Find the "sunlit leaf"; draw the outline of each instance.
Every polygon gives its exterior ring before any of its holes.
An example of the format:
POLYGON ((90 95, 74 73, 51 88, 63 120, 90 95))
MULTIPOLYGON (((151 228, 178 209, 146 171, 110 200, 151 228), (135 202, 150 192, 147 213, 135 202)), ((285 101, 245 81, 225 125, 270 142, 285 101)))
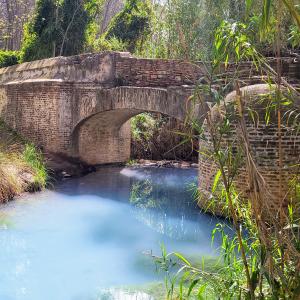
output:
POLYGON ((189 266, 191 266, 191 263, 179 253, 175 252, 174 255, 181 260, 186 264, 189 266))
POLYGON ((212 188, 212 192, 214 193, 218 185, 220 178, 221 174, 221 170, 218 170, 218 171, 215 176, 212 188))

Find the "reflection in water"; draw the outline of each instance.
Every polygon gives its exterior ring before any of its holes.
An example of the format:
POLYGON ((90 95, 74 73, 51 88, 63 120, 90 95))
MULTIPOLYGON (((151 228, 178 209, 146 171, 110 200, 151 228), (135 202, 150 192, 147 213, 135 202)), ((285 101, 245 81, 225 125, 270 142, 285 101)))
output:
POLYGON ((117 168, 107 167, 85 177, 63 182, 53 190, 25 196, 1 208, 1 214, 5 214, 5 225, 0 227, 0 300, 102 300, 109 295, 110 299, 153 299, 148 295, 141 293, 131 297, 120 290, 111 288, 127 285, 138 285, 161 279, 154 271, 153 262, 141 253, 152 249, 155 254, 160 254, 160 244, 164 243, 169 251, 176 251, 191 255, 213 255, 210 243, 211 231, 218 220, 200 213, 188 190, 188 184, 196 179, 196 170, 129 168, 117 168))
MULTIPOLYGON (((181 174, 176 176, 166 176, 168 170, 164 169, 157 171, 153 174, 153 169, 144 169, 143 172, 137 171, 133 173, 135 178, 141 179, 131 185, 130 203, 135 207, 134 212, 138 220, 160 233, 174 239, 188 239, 196 240, 201 233, 201 226, 191 226, 191 219, 196 219, 199 212, 196 207, 196 204, 192 196, 192 191, 190 187, 191 183, 196 180, 191 171, 185 171, 181 174)), ((203 220, 203 215, 201 219, 203 220)))

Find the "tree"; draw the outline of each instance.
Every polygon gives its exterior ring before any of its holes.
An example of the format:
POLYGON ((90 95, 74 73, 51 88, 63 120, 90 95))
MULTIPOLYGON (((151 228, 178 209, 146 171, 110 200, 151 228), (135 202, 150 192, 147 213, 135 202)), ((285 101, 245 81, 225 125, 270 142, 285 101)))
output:
POLYGON ((147 0, 127 0, 123 9, 123 10, 114 17, 111 22, 106 33, 104 35, 107 40, 115 38, 126 44, 129 51, 133 52, 137 49, 138 45, 142 46, 144 41, 151 31, 151 21, 153 12, 150 5, 147 0))
POLYGON ((221 24, 222 20, 233 18, 237 20, 242 19, 245 13, 245 6, 244 1, 236 0, 172 0, 164 1, 156 0, 154 6, 155 15, 154 32, 147 41, 147 46, 144 47, 144 51, 141 55, 151 57, 176 58, 191 60, 209 60, 213 43, 214 33, 217 27, 221 24))
POLYGON ((72 55, 80 53, 83 51, 85 42, 85 34, 87 26, 89 22, 89 15, 84 6, 83 0, 64 0, 61 10, 62 18, 62 25, 61 23, 63 37, 60 47, 60 55, 72 55))
POLYGON ((29 18, 34 8, 34 0, 0 0, 0 49, 7 50, 19 50, 21 43, 23 35, 23 27, 29 18))
POLYGON ((93 0, 64 0, 63 2, 59 2, 56 0, 38 0, 34 17, 32 21, 25 25, 25 33, 22 48, 22 61, 29 61, 62 55, 66 56, 79 54, 83 51, 86 39, 86 30, 91 19, 88 11, 85 7, 93 0))
POLYGON ((26 24, 24 30, 24 38, 21 51, 22 51, 22 61, 29 61, 55 56, 56 52, 56 46, 59 42, 58 25, 59 25, 58 18, 58 2, 51 0, 38 0, 35 11, 35 15, 32 21, 26 24))

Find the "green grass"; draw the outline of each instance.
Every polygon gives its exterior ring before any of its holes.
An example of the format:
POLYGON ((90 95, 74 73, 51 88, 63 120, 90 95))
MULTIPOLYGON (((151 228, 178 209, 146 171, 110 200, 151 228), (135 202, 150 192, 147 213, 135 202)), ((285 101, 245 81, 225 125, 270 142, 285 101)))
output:
POLYGON ((34 173, 34 182, 37 188, 43 188, 46 186, 48 175, 47 177, 47 172, 43 159, 42 153, 32 144, 26 144, 23 153, 23 158, 26 163, 30 166, 34 173))
MULTIPOLYGON (((124 294, 132 296, 133 299, 137 299, 141 294, 145 294, 151 296, 155 300, 167 300, 167 291, 163 277, 164 273, 161 273, 162 277, 161 281, 151 282, 140 285, 124 286, 116 287, 104 292, 99 299, 115 299, 113 295, 116 292, 120 292, 124 294)), ((211 272, 215 273, 223 266, 218 257, 211 257, 207 256, 202 259, 199 259, 199 255, 194 255, 187 257, 192 264, 192 265, 196 267, 204 270, 207 272, 211 272)), ((214 294, 214 290, 211 284, 213 283, 207 281, 202 284, 206 287, 200 298, 197 289, 194 290, 188 298, 187 297, 189 286, 188 282, 182 285, 183 292, 182 292, 184 300, 200 300, 198 299, 207 300, 218 299, 217 295, 214 294)), ((140 271, 144 270, 154 272, 154 268, 155 266, 154 262, 151 258, 147 257, 145 259, 141 258, 137 261, 137 265, 139 265, 141 269, 140 271)), ((179 282, 174 287, 174 292, 172 298, 168 298, 171 300, 179 300, 180 291, 179 282)))

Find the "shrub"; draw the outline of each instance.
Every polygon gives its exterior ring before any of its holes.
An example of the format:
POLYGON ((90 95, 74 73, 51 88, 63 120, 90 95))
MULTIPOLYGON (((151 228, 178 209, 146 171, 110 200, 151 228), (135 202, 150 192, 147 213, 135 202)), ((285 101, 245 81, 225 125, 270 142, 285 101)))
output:
POLYGON ((102 35, 100 38, 95 41, 93 46, 93 50, 98 51, 126 51, 127 47, 127 44, 118 39, 114 37, 113 37, 109 39, 105 39, 102 35))
POLYGON ((1 51, 0 49, 0 68, 6 67, 18 64, 19 62, 20 55, 19 52, 15 51, 1 51))
POLYGON ((115 37, 119 40, 128 45, 127 50, 133 53, 137 48, 137 46, 145 40, 151 31, 151 21, 153 13, 150 5, 148 1, 138 0, 127 0, 123 10, 113 18, 109 26, 107 31, 104 35, 104 38, 109 40, 115 37))

